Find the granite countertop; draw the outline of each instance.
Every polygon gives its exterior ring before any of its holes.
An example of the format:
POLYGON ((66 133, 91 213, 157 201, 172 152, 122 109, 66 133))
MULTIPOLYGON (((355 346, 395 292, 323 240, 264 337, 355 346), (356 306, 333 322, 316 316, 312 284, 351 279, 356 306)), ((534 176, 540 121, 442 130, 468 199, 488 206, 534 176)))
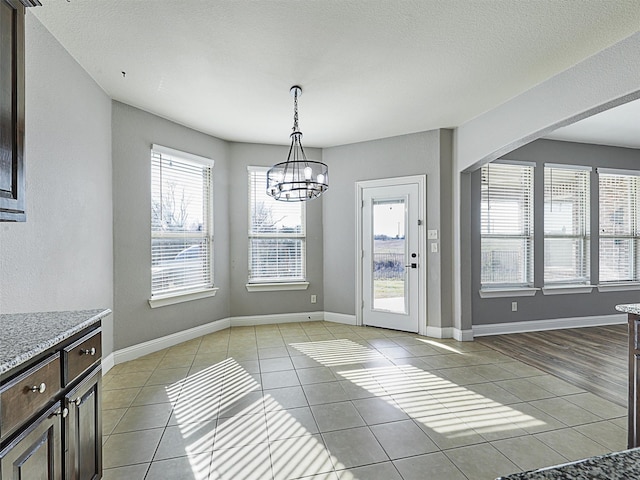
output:
POLYGON ((0 315, 0 375, 18 366, 85 328, 94 324, 111 313, 109 309, 90 310, 5 314, 0 315))
POLYGON ((595 457, 554 467, 550 467, 537 470, 519 473, 501 477, 497 480, 618 480, 640 479, 640 448, 628 450, 595 457))
POLYGON ((618 305, 615 307, 618 311, 631 314, 640 315, 640 304, 621 304, 623 305, 618 305))

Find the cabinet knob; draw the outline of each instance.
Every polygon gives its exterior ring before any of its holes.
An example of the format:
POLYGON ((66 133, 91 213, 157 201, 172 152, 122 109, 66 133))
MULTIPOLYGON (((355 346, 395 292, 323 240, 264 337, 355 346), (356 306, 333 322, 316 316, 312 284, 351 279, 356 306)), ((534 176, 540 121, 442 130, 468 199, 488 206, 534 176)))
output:
POLYGON ((93 356, 96 354, 96 350, 95 347, 90 348, 92 349, 81 349, 80 351, 80 355, 88 355, 93 356))
POLYGON ((41 394, 45 392, 46 390, 46 385, 44 382, 39 385, 35 385, 31 387, 30 386, 30 391, 35 393, 39 393, 41 394))
POLYGON ((66 418, 68 416, 69 412, 68 408, 63 408, 62 410, 58 410, 52 414, 55 416, 61 415, 63 417, 61 418, 66 418))
POLYGON ((82 402, 82 398, 81 397, 77 397, 76 399, 72 401, 72 404, 75 404, 76 407, 78 407, 80 406, 82 402))

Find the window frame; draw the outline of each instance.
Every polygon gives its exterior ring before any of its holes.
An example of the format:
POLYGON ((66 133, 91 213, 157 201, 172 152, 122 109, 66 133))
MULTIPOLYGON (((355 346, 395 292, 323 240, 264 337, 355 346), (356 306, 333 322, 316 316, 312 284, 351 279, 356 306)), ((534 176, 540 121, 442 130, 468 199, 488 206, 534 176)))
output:
MULTIPOLYGON (((201 238, 206 244, 208 248, 208 281, 205 286, 200 285, 167 291, 163 289, 154 294, 153 285, 153 276, 152 274, 151 293, 148 304, 153 308, 214 296, 219 289, 215 286, 214 265, 214 175, 213 169, 215 163, 213 159, 158 145, 152 144, 150 154, 151 190, 150 201, 153 197, 154 162, 158 161, 156 155, 169 157, 184 164, 190 164, 208 170, 208 182, 202 181, 203 186, 207 186, 208 191, 203 193, 203 205, 206 209, 203 219, 204 225, 203 232, 199 236, 196 232, 190 232, 188 236, 183 232, 160 232, 153 229, 153 222, 150 229, 151 244, 152 248, 155 239, 195 237, 201 238)), ((149 207, 152 216, 153 203, 149 207)))
MULTIPOLYGON (((544 190, 542 206, 543 210, 543 235, 544 247, 543 270, 543 294, 580 293, 589 293, 593 287, 591 283, 591 274, 590 270, 591 264, 591 177, 592 167, 579 165, 545 163, 543 175, 544 181, 543 190, 544 190), (554 170, 585 172, 586 176, 585 189, 583 193, 583 210, 587 212, 582 218, 583 232, 577 234, 573 233, 569 234, 547 233, 547 217, 546 213, 547 197, 547 169, 554 170), (582 252, 582 262, 585 275, 583 278, 577 277, 564 280, 547 280, 547 239, 571 239, 580 241, 582 252)), ((551 199, 553 202, 553 191, 551 191, 551 199)))
POLYGON ((309 284, 307 280, 307 225, 306 202, 291 202, 290 205, 299 205, 301 210, 301 217, 302 233, 263 233, 253 232, 253 225, 252 221, 254 204, 252 192, 253 192, 254 173, 264 173, 265 179, 264 200, 274 200, 266 194, 266 174, 270 167, 262 166, 247 166, 247 253, 247 280, 246 287, 249 292, 267 291, 306 290, 309 284), (302 273, 302 277, 271 277, 262 279, 251 276, 252 255, 253 255, 252 243, 253 239, 294 239, 302 241, 302 253, 300 257, 302 273))
POLYGON ((599 252, 598 257, 599 273, 599 289, 603 290, 628 287, 632 288, 640 286, 640 171, 635 171, 601 168, 597 168, 599 192, 598 198, 599 216, 599 252), (602 186, 603 177, 617 177, 631 181, 630 189, 625 193, 629 202, 633 202, 630 213, 629 211, 632 234, 612 234, 604 233, 603 215, 602 186), (621 240, 630 241, 629 256, 629 269, 632 273, 632 279, 617 279, 602 280, 602 239, 607 240, 621 240))
MULTIPOLYGON (((535 163, 513 160, 501 159, 484 165, 481 170, 480 189, 480 252, 481 256, 480 267, 480 298, 489 298, 507 296, 533 296, 540 289, 534 288, 535 229, 534 220, 534 205, 535 163), (491 164, 496 165, 526 168, 530 169, 528 173, 529 182, 527 200, 528 205, 519 206, 522 213, 528 217, 527 224, 524 228, 525 233, 511 234, 505 234, 483 233, 482 219, 484 215, 482 207, 483 203, 483 187, 484 181, 482 177, 485 171, 488 173, 487 188, 490 188, 491 176, 491 164), (525 282, 482 283, 483 273, 482 255, 484 251, 484 239, 516 239, 525 240, 524 256, 521 267, 524 272, 525 282)), ((491 209, 491 199, 489 190, 487 201, 487 212, 491 209)), ((527 193, 523 188, 523 196, 527 193)))

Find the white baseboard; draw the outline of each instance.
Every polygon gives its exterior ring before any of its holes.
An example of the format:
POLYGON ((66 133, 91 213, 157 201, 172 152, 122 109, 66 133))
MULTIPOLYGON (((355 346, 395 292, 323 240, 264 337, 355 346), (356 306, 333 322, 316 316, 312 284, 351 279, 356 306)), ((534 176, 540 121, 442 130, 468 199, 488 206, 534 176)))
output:
POLYGON ((453 338, 453 327, 441 327, 427 326, 426 331, 426 336, 434 338, 453 338))
MULTIPOLYGON (((251 326, 284 323, 319 321, 324 321, 356 326, 356 316, 347 314, 320 311, 316 312, 281 314, 234 317, 219 320, 203 325, 128 347, 115 351, 102 359, 103 376, 115 365, 138 358, 198 337, 234 326, 251 326)), ((472 340, 475 330, 460 330, 449 327, 442 328, 438 327, 427 327, 427 336, 438 338, 454 338, 461 341, 472 340)))
POLYGON ((516 322, 495 324, 479 325, 473 325, 473 337, 482 336, 508 334, 560 329, 621 324, 627 323, 627 314, 613 314, 611 315, 606 315, 582 317, 577 317, 553 319, 516 322))
POLYGON ((463 330, 455 328, 453 328, 453 338, 458 341, 473 341, 474 337, 474 331, 471 329, 463 330))
POLYGON ((231 317, 230 322, 230 326, 251 326, 272 324, 285 323, 307 322, 314 321, 322 321, 324 318, 324 313, 321 311, 318 312, 296 313, 281 314, 259 315, 247 316, 231 317))
POLYGON ((338 323, 343 324, 355 326, 356 324, 356 316, 354 315, 337 313, 329 312, 324 312, 324 320, 330 322, 338 323))
POLYGON ((203 325, 118 350, 103 359, 103 375, 115 365, 138 358, 198 337, 234 326, 248 326, 298 322, 320 321, 324 320, 324 312, 317 312, 282 314, 249 316, 225 318, 203 325))
POLYGON ((113 353, 112 353, 101 359, 102 372, 102 376, 106 375, 111 368, 115 365, 115 357, 113 353))
POLYGON ((427 326, 426 335, 428 337, 445 339, 446 338, 452 338, 458 341, 473 341, 473 330, 462 330, 452 327, 441 327, 427 326))
POLYGON ((230 319, 226 318, 203 325, 145 342, 118 350, 113 353, 115 365, 128 361, 133 360, 140 357, 178 344, 207 334, 229 328, 230 324, 230 319))

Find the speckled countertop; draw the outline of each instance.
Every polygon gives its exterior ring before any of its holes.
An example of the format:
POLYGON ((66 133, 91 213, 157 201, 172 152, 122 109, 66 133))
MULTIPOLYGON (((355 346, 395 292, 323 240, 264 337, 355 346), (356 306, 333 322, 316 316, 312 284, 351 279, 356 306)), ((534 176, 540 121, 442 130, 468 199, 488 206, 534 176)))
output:
POLYGON ((497 480, 623 480, 640 479, 640 449, 628 450, 595 457, 554 467, 545 468, 533 471, 518 473, 502 477, 497 480))
POLYGON ((83 329, 97 322, 111 313, 109 309, 52 312, 44 312, 17 314, 6 314, 0 315, 0 375, 36 356, 60 342, 72 336, 83 329))
POLYGON ((621 304, 623 305, 618 305, 615 307, 618 311, 626 313, 637 314, 635 315, 640 315, 640 304, 621 304))

